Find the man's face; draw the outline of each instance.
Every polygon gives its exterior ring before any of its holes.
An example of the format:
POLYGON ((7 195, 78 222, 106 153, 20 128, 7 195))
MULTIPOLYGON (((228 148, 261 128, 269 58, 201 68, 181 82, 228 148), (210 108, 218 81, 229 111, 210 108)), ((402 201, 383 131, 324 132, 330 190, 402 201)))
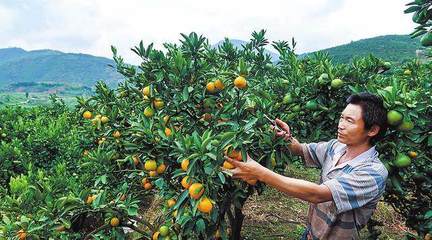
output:
POLYGON ((362 115, 362 110, 360 106, 352 104, 348 104, 341 114, 338 125, 338 133, 337 137, 338 141, 347 145, 356 145, 361 144, 368 140, 368 131, 364 129, 365 124, 362 115))

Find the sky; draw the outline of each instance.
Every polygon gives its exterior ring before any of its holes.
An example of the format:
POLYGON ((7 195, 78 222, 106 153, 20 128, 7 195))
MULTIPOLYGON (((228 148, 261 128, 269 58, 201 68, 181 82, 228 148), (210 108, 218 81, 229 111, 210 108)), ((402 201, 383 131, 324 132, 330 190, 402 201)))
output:
POLYGON ((153 42, 158 49, 163 49, 162 44, 166 42, 178 42, 181 37, 180 33, 195 32, 209 39, 210 44, 214 44, 226 37, 233 39, 250 40, 252 31, 267 30, 266 36, 270 41, 295 39, 297 43, 296 52, 301 53, 314 51, 348 43, 356 40, 390 34, 409 34, 415 27, 411 20, 411 15, 404 14, 405 4, 410 1, 394 0, 269 0, 264 1, 248 0, 221 0, 217 1, 195 0, 35 0, 0 0, 0 48, 19 47, 26 50, 51 49, 67 52, 82 53, 112 58, 111 45, 116 46, 120 55, 129 63, 139 63, 139 58, 130 49, 138 44, 142 40, 145 46, 153 42))

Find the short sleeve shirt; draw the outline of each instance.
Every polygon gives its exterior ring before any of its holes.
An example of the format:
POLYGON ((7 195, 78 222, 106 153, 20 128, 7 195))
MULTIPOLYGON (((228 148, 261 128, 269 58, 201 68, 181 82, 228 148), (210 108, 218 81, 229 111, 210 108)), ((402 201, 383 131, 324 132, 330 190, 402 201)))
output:
POLYGON ((316 167, 321 169, 320 184, 326 185, 330 190, 334 200, 317 204, 311 204, 309 208, 308 219, 309 239, 358 239, 358 231, 365 226, 376 207, 379 200, 384 192, 388 171, 378 158, 378 153, 374 146, 353 159, 337 166, 335 166, 339 159, 346 152, 346 145, 339 142, 334 139, 327 142, 311 143, 302 145, 305 163, 308 167, 316 167))

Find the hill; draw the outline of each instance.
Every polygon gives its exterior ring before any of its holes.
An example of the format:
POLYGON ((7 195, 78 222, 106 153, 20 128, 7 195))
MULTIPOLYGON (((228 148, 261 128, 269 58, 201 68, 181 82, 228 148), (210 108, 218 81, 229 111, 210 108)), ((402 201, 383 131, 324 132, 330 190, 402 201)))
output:
POLYGON ((26 51, 20 48, 7 48, 5 49, 0 49, 0 87, 3 88, 10 85, 23 82, 50 83, 70 85, 93 86, 99 80, 105 80, 109 86, 115 87, 122 78, 114 69, 107 65, 114 64, 114 61, 107 58, 93 56, 88 54, 64 53, 59 51, 49 50, 44 50, 26 51))
MULTIPOLYGON (((413 39, 406 35, 386 35, 351 42, 347 44, 325 49, 319 51, 328 52, 335 63, 348 63, 355 57, 365 56, 372 54, 377 57, 385 59, 385 60, 397 63, 401 63, 405 61, 416 57, 416 50, 420 48, 421 46, 418 39, 413 39)), ((312 53, 306 53, 305 56, 312 53)))

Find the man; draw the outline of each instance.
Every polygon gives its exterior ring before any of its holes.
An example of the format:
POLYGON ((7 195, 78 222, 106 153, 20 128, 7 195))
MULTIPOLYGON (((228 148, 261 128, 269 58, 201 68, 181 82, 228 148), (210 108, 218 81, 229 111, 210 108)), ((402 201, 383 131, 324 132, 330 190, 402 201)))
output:
POLYGON ((225 158, 237 168, 231 170, 234 178, 239 178, 246 180, 256 179, 289 195, 309 202, 308 225, 302 239, 359 239, 358 231, 364 227, 375 209, 378 201, 383 194, 388 173, 384 165, 379 161, 377 152, 374 145, 385 134, 386 128, 386 111, 380 98, 369 93, 352 94, 346 101, 347 105, 340 117, 338 125, 337 138, 326 142, 303 144, 291 136, 289 126, 277 118, 275 122, 282 131, 275 130, 276 136, 281 137, 290 142, 288 149, 294 154, 302 157, 306 166, 321 168, 321 174, 319 184, 280 175, 262 166, 247 155, 247 162, 240 162, 227 157, 225 158))

